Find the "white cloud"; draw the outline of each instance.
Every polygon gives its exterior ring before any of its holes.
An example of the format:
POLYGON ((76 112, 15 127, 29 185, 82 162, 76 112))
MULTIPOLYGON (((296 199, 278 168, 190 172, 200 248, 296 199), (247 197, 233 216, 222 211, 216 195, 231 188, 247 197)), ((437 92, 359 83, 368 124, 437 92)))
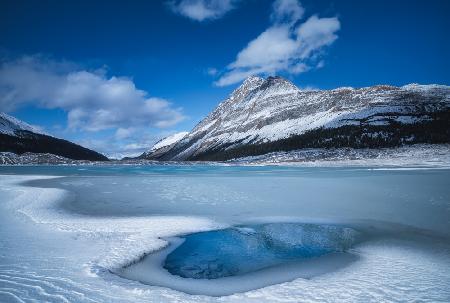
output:
POLYGON ((107 77, 104 70, 90 71, 84 70, 71 63, 55 61, 41 56, 28 56, 16 60, 3 62, 0 66, 0 111, 10 111, 29 104, 50 109, 57 108, 65 110, 68 115, 68 128, 75 130, 82 130, 95 131, 107 129, 138 127, 155 127, 162 128, 172 126, 184 119, 181 108, 174 107, 171 103, 164 99, 149 97, 147 92, 137 88, 131 78, 119 77, 107 77))
POLYGON ((271 18, 273 24, 256 38, 248 43, 246 47, 237 54, 235 61, 228 65, 225 71, 215 84, 219 86, 223 86, 233 84, 241 81, 247 77, 252 75, 263 74, 274 74, 278 72, 286 72, 292 74, 296 74, 305 72, 315 67, 323 67, 323 61, 317 62, 320 53, 324 47, 332 44, 338 37, 336 33, 340 28, 340 22, 336 17, 328 18, 320 18, 314 15, 301 24, 298 24, 303 15, 304 10, 300 3, 296 0, 278 0, 273 3, 271 18))
POLYGON ((273 11, 271 15, 271 18, 274 23, 294 23, 302 18, 304 13, 304 9, 301 5, 297 0, 276 0, 273 4, 273 11))
POLYGON ((129 129, 118 128, 114 134, 94 138, 87 136, 83 136, 81 140, 74 140, 79 144, 102 153, 111 158, 119 159, 125 157, 136 157, 147 151, 159 140, 179 131, 171 129, 162 130, 161 132, 155 133, 151 130, 143 128, 127 128, 129 129))
POLYGON ((291 57, 292 53, 296 51, 297 45, 296 41, 291 39, 289 27, 285 26, 276 26, 268 29, 247 45, 247 47, 238 53, 236 61, 229 65, 229 68, 233 69, 240 68, 256 68, 261 67, 269 69, 267 70, 276 69, 291 57))
POLYGON ((233 9, 235 4, 236 0, 178 0, 168 2, 169 6, 172 10, 174 12, 199 22, 208 20, 212 20, 220 18, 224 15, 229 11, 233 9))
POLYGON ((259 70, 254 68, 255 69, 234 69, 231 71, 225 74, 215 82, 215 85, 220 86, 224 86, 233 84, 241 81, 253 75, 259 74, 264 72, 264 70, 260 69, 259 70))
POLYGON ((115 133, 115 138, 119 140, 127 139, 128 138, 136 132, 136 130, 134 127, 124 128, 121 127, 117 129, 115 133))
POLYGON ((310 17, 307 21, 299 26, 297 30, 297 39, 299 43, 300 48, 299 53, 300 58, 303 59, 310 57, 313 52, 322 47, 332 44, 338 37, 336 33, 340 28, 340 24, 339 20, 335 17, 331 18, 320 18, 315 15, 310 17))

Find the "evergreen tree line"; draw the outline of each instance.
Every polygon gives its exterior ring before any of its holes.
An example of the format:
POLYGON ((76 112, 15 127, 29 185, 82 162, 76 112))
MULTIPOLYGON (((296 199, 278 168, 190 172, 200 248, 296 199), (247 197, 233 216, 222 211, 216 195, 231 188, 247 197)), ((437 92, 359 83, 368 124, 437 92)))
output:
POLYGON ((240 157, 260 155, 272 152, 289 151, 306 148, 372 148, 395 147, 411 144, 424 143, 434 144, 443 143, 450 143, 450 110, 429 114, 431 120, 414 124, 404 124, 391 120, 388 125, 348 125, 336 128, 321 128, 308 131, 304 134, 291 136, 291 137, 272 142, 250 144, 233 147, 232 145, 222 146, 220 148, 196 155, 188 160, 207 161, 222 161, 240 157))
POLYGON ((20 131, 20 137, 12 136, 4 134, 0 134, 0 152, 12 152, 18 154, 22 154, 26 152, 41 153, 49 153, 76 160, 82 160, 103 161, 108 160, 106 157, 98 153, 68 141, 44 135, 36 134, 26 131, 20 131))

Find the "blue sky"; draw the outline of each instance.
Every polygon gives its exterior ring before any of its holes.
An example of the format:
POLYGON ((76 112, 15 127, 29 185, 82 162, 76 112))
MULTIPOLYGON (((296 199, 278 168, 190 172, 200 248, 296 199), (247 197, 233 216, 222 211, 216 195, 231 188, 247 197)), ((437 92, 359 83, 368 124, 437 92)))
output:
POLYGON ((403 85, 411 82, 450 84, 450 38, 450 1, 390 1, 202 0, 146 1, 37 1, 5 0, 0 2, 0 109, 43 129, 51 134, 68 139, 108 154, 139 154, 161 137, 177 131, 189 130, 206 115, 248 75, 282 75, 302 88, 310 87, 328 89, 343 86, 361 87, 377 84, 403 85))

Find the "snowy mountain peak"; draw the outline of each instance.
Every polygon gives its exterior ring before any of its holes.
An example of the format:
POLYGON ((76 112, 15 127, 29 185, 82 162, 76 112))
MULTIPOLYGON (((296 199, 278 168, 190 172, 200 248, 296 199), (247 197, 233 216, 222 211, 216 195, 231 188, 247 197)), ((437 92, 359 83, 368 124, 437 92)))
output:
POLYGON ((263 79, 259 77, 251 76, 253 77, 249 77, 235 90, 234 90, 230 96, 229 100, 240 100, 246 96, 250 92, 261 86, 264 82, 264 79, 263 79))
POLYGON ((287 80, 281 77, 277 76, 270 76, 265 80, 259 88, 258 90, 272 93, 276 92, 278 94, 283 93, 281 94, 292 93, 296 93, 300 91, 294 84, 287 80))
POLYGON ((268 86, 275 85, 284 85, 293 86, 293 84, 291 82, 284 78, 279 76, 269 76, 269 77, 265 79, 264 84, 268 86))
POLYGON ((39 134, 46 135, 48 134, 46 134, 35 127, 32 126, 7 114, 2 112, 0 112, 0 133, 12 136, 18 136, 20 131, 27 131, 39 134))
POLYGON ((233 91, 229 98, 220 103, 216 110, 211 113, 211 118, 220 114, 221 112, 228 111, 232 108, 235 110, 239 110, 252 108, 257 100, 280 94, 291 94, 300 92, 300 90, 293 84, 289 81, 281 77, 275 76, 271 76, 265 79, 259 77, 251 76, 246 79, 237 89, 233 91))
POLYGON ((244 86, 250 86, 255 84, 258 85, 264 81, 264 79, 260 77, 256 76, 250 76, 246 78, 241 85, 241 87, 244 86))
POLYGON ((250 77, 200 123, 195 126, 193 130, 164 153, 158 153, 157 159, 184 160, 220 160, 275 151, 304 148, 341 147, 388 147, 406 144, 421 143, 450 142, 449 122, 450 106, 450 87, 441 85, 420 85, 414 84, 401 87, 386 85, 379 85, 362 88, 340 88, 332 90, 301 90, 289 81, 280 77, 269 77, 265 79, 257 77, 250 77))
POLYGON ((299 90, 296 86, 289 81, 281 77, 277 76, 270 76, 265 79, 255 76, 251 76, 246 79, 231 95, 229 99, 236 99, 241 100, 246 97, 253 92, 261 92, 276 91, 284 93, 291 92, 298 92, 299 90))

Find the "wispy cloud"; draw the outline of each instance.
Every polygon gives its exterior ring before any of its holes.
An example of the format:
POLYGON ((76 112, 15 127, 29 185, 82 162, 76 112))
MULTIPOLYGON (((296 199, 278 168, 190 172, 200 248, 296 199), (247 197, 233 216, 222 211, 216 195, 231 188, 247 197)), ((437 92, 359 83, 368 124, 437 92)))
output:
POLYGON ((234 8, 237 0, 177 0, 173 1, 169 1, 168 4, 172 11, 176 13, 196 21, 202 21, 218 19, 224 16, 228 12, 234 8))
POLYGON ((150 96, 146 91, 138 89, 130 78, 122 77, 108 77, 104 69, 92 71, 82 69, 73 63, 55 60, 40 56, 25 56, 18 59, 0 62, 0 111, 10 111, 30 104, 50 109, 57 108, 65 110, 68 114, 68 127, 73 130, 95 131, 118 128, 119 136, 124 134, 124 130, 133 127, 150 127, 163 128, 173 126, 184 119, 182 109, 175 107, 167 100, 150 96))
POLYGON ((209 76, 214 76, 218 74, 219 71, 215 68, 211 67, 206 70, 206 74, 211 75, 209 76))
POLYGON ((273 4, 271 18, 272 25, 268 28, 238 53, 234 62, 230 63, 215 84, 219 86, 225 86, 239 82, 251 75, 264 74, 274 74, 278 72, 286 72, 292 74, 302 73, 316 66, 323 67, 323 61, 317 63, 318 55, 324 47, 332 44, 338 37, 336 33, 340 28, 340 23, 337 17, 323 18, 313 15, 304 22, 299 24, 304 14, 304 9, 297 0, 276 0, 273 4))
POLYGON ((273 4, 271 18, 272 22, 276 24, 285 24, 283 23, 289 24, 294 23, 302 18, 304 14, 304 9, 301 5, 297 0, 276 0, 273 4))

